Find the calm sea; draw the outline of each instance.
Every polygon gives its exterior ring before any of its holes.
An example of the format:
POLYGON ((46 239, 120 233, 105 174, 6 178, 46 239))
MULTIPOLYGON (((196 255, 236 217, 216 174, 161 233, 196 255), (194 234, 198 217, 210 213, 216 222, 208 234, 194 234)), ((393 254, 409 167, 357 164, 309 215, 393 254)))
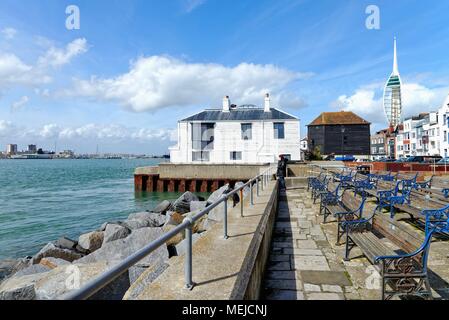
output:
POLYGON ((161 160, 0 160, 0 259, 9 258, 17 258, 35 254, 48 242, 55 240, 61 236, 66 236, 77 239, 80 234, 97 229, 103 222, 124 219, 131 213, 148 210, 152 208, 161 201, 166 199, 171 200, 177 198, 178 194, 160 193, 134 193, 133 172, 136 167, 154 165, 161 160))

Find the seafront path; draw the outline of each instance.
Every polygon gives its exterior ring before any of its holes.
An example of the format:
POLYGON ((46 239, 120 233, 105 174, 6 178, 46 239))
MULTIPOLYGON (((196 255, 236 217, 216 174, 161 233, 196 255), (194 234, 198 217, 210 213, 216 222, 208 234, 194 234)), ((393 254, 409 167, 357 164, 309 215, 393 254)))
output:
MULTIPOLYGON (((379 276, 367 259, 360 255, 361 252, 354 249, 352 256, 356 258, 348 262, 343 261, 345 246, 336 246, 336 223, 331 221, 326 224, 322 224, 323 218, 319 214, 319 205, 315 205, 305 187, 293 188, 281 193, 270 255, 263 285, 263 298, 269 300, 377 300, 381 299, 379 276)), ((429 263, 429 276, 433 293, 434 299, 449 299, 449 274, 448 261, 449 243, 445 241, 434 241, 431 248, 429 263)), ((407 222, 402 222, 406 227, 413 228, 407 222)), ((372 208, 372 202, 368 206, 372 208)))

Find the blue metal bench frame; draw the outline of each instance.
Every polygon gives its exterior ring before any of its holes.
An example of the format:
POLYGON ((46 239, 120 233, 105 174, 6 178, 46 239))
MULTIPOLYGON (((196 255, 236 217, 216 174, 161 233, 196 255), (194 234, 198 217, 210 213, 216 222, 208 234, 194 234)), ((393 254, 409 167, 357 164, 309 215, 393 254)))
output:
MULTIPOLYGON (((425 210, 421 212, 426 218, 426 233, 424 242, 416 251, 409 254, 400 254, 392 256, 380 256, 375 258, 375 264, 381 264, 382 288, 382 300, 389 300, 396 296, 419 296, 429 299, 433 299, 430 285, 428 277, 428 268, 427 264, 429 255, 432 238, 435 233, 445 233, 449 232, 449 206, 439 210, 425 210), (387 290, 387 282, 393 283, 394 290, 387 290)), ((346 233, 347 237, 346 242, 346 247, 345 260, 349 260, 349 254, 355 244, 350 242, 350 233, 355 232, 372 231, 372 223, 377 211, 377 207, 371 218, 345 222, 346 233)))
POLYGON ((331 179, 326 176, 325 175, 322 179, 324 180, 317 179, 317 180, 312 182, 312 187, 311 185, 312 193, 312 198, 315 204, 316 202, 316 201, 320 195, 320 193, 324 192, 327 190, 327 186, 330 180, 331 179))
POLYGON ((386 173, 388 174, 369 174, 368 177, 374 182, 376 182, 380 180, 385 181, 394 181, 394 177, 391 172, 386 173))
POLYGON ((322 194, 320 204, 320 214, 324 216, 324 223, 326 223, 327 217, 329 214, 328 215, 325 209, 327 205, 336 205, 340 202, 341 198, 339 194, 342 185, 343 184, 339 183, 335 191, 331 192, 331 191, 322 194))
POLYGON ((390 217, 394 219, 395 213, 395 205, 399 205, 410 204, 411 200, 410 195, 411 195, 412 187, 407 181, 403 180, 396 183, 396 187, 390 190, 377 191, 378 205, 375 210, 380 209, 389 208, 390 212, 390 217))
POLYGON ((316 177, 308 177, 308 187, 307 191, 311 191, 310 190, 312 187, 315 182, 316 184, 316 182, 321 180, 324 174, 325 173, 321 173, 316 177))
MULTIPOLYGON (((341 245, 341 239, 345 234, 347 232, 346 225, 347 222, 355 221, 363 219, 363 212, 364 208, 367 198, 363 196, 360 206, 356 209, 352 211, 339 212, 334 215, 337 219, 337 245, 341 245)), ((342 203, 340 204, 344 207, 346 206, 342 203)))
POLYGON ((366 179, 362 180, 355 180, 355 178, 353 183, 354 189, 354 195, 359 194, 365 197, 367 196, 366 191, 367 190, 372 190, 377 189, 377 179, 376 181, 372 181, 368 176, 366 179))

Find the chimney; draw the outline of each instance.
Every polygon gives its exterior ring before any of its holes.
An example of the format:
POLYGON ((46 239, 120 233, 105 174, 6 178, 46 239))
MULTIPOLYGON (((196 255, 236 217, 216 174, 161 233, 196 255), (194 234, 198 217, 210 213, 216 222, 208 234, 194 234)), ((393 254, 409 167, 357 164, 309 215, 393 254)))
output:
POLYGON ((264 106, 264 110, 265 112, 269 112, 271 111, 270 108, 271 108, 270 101, 270 95, 267 93, 265 96, 264 106))
POLYGON ((230 100, 229 96, 225 96, 223 100, 223 110, 221 111, 226 112, 230 112, 230 100))

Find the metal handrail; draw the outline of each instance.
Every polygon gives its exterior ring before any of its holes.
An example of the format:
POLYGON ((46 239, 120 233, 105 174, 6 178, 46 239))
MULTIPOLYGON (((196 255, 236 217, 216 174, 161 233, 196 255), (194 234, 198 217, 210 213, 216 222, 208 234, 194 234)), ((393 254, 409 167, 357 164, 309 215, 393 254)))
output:
POLYGON ((224 203, 223 221, 224 239, 228 239, 227 204, 229 198, 240 192, 241 214, 243 218, 243 189, 249 186, 250 190, 250 206, 254 206, 253 195, 253 184, 256 183, 257 187, 256 197, 260 196, 259 190, 261 186, 263 191, 267 186, 270 180, 270 176, 275 168, 271 166, 269 168, 243 185, 229 193, 225 194, 217 201, 193 216, 186 217, 182 223, 127 258, 117 265, 108 270, 79 289, 63 296, 62 300, 85 300, 91 297, 119 277, 138 262, 146 257, 180 233, 185 231, 186 235, 185 284, 186 289, 192 290, 194 286, 192 278, 192 228, 195 222, 223 203, 224 203))

